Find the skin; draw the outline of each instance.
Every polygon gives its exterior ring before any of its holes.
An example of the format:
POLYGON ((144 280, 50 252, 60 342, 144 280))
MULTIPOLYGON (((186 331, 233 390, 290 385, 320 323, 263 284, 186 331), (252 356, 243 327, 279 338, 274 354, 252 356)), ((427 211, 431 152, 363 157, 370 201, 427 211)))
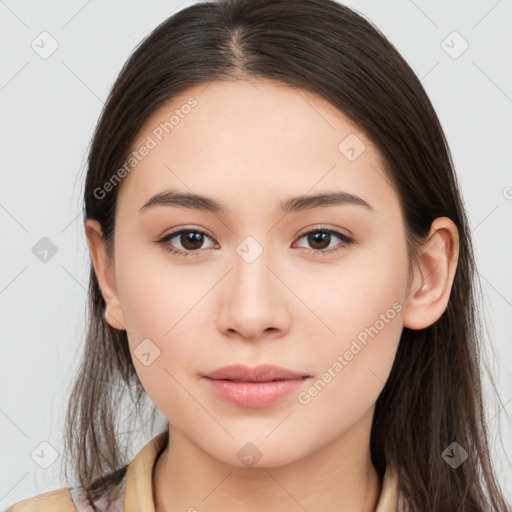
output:
MULTIPOLYGON (((121 184, 115 218, 114 260, 109 262, 101 244, 101 228, 95 220, 87 221, 86 232, 93 263, 107 307, 106 320, 115 328, 127 330, 131 352, 148 337, 161 353, 148 367, 133 355, 133 363, 147 394, 170 423, 170 443, 156 463, 153 486, 156 512, 183 510, 218 511, 375 511, 382 486, 370 458, 369 439, 375 403, 390 372, 403 328, 420 329, 435 323, 446 308, 457 262, 458 242, 456 225, 445 217, 436 219, 413 274, 409 276, 404 223, 397 195, 384 174, 379 153, 362 132, 329 103, 312 93, 260 80, 212 83, 193 87, 158 110, 142 129, 133 148, 139 147, 160 123, 193 96, 199 104, 137 164, 121 184), (231 404, 213 394, 200 375, 235 362, 252 366, 271 363, 313 376, 302 391, 318 380, 364 329, 372 325, 396 302, 402 308, 307 405, 299 402, 295 392, 269 407, 250 409, 231 404), (138 210, 151 196, 167 188, 204 195, 219 201, 227 210, 226 215, 169 206, 156 206, 141 214, 138 210), (292 197, 342 190, 360 196, 372 206, 372 211, 359 205, 338 205, 282 214, 278 203, 292 197), (177 228, 199 229, 207 233, 195 256, 183 257, 166 252, 156 241, 177 228), (347 246, 336 236, 316 247, 304 234, 321 226, 352 236, 355 242, 347 246), (247 236, 254 237, 264 252, 250 264, 235 250, 247 236), (352 162, 337 147, 351 133, 365 144, 365 150, 352 162), (258 462, 249 468, 236 455, 250 441, 262 454, 258 462), (339 248, 332 254, 311 254, 309 249, 339 248)), ((179 235, 167 243, 185 251, 179 235)))

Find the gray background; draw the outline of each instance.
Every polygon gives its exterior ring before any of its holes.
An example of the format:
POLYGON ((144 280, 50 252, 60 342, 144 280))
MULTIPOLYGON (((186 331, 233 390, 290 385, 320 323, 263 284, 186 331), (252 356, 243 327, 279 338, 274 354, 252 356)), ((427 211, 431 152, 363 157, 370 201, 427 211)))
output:
MULTIPOLYGON (((61 479, 62 425, 65 402, 76 366, 76 355, 82 340, 89 257, 82 226, 81 196, 86 153, 92 132, 111 84, 135 45, 173 11, 196 2, 152 1, 46 1, 0 0, 0 127, 1 155, 0 222, 2 236, 0 276, 0 510, 21 499, 68 485, 61 479), (51 240, 57 252, 43 263, 32 251, 44 236, 51 240), (59 47, 49 56, 45 55, 55 44, 59 47)), ((470 219, 484 295, 483 314, 489 327, 485 347, 502 402, 489 396, 486 401, 494 460, 507 495, 512 500, 512 432, 510 414, 512 407, 512 269, 512 0, 452 1, 398 0, 343 2, 368 16, 398 48, 422 81, 438 113, 451 148, 470 219)), ((142 434, 133 445, 134 455, 148 439, 142 434)))

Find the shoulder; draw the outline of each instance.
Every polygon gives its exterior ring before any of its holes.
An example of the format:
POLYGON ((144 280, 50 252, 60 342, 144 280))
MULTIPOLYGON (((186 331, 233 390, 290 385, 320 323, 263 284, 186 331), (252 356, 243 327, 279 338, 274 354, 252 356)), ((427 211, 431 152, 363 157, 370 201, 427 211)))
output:
POLYGON ((9 507, 6 512, 75 512, 76 508, 72 499, 71 500, 70 488, 63 488, 51 491, 17 502, 9 507))

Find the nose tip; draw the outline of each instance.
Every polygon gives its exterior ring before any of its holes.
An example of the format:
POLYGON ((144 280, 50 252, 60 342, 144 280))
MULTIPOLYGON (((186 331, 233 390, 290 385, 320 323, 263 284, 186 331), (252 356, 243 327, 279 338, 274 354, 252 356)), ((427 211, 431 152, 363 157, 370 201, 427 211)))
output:
POLYGON ((231 276, 227 276, 223 293, 222 305, 219 317, 219 328, 233 336, 235 332, 247 340, 255 340, 262 336, 271 337, 278 335, 283 329, 287 329, 290 320, 285 296, 283 296, 283 285, 268 265, 268 259, 264 251, 259 251, 253 240, 248 240, 239 246, 242 250, 243 256, 237 255, 237 260, 231 276), (255 260, 253 257, 259 253, 255 260))

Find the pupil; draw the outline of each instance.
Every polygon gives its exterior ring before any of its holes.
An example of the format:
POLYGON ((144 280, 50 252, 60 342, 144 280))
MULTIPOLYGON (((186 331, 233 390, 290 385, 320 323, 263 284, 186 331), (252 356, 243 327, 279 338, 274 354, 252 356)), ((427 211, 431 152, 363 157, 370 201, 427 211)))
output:
POLYGON ((182 245, 187 249, 191 250, 196 249, 201 247, 202 243, 202 239, 203 235, 200 233, 190 232, 182 233, 181 240, 182 245))
POLYGON ((319 250, 325 248, 329 245, 330 233, 325 233, 317 232, 309 236, 309 242, 313 248, 319 250), (326 240, 327 240, 327 245, 324 245, 326 240), (320 247, 316 246, 320 243, 320 247))

